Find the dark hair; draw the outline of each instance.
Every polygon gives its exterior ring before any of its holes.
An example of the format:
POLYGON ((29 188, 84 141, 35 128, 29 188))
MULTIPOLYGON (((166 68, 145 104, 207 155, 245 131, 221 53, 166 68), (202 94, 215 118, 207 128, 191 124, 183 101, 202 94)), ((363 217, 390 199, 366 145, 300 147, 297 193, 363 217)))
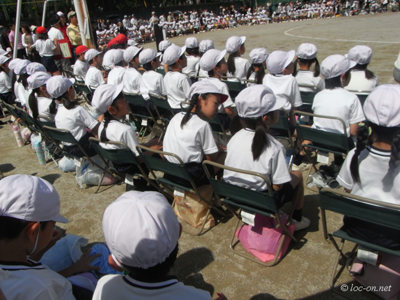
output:
MULTIPOLYGON (((214 75, 214 71, 212 68, 209 72, 208 70, 208 76, 210 77, 214 77, 215 73, 214 75)), ((222 60, 222 59, 214 66, 216 67, 220 67, 222 60)), ((200 67, 199 70, 200 72, 200 67)))
MULTIPOLYGON (((328 89, 333 89, 338 87, 342 87, 341 75, 336 77, 330 78, 329 79, 325 79, 325 88, 328 89)), ((349 81, 351 77, 350 70, 348 70, 345 74, 344 72, 344 76, 347 81, 349 81)))
MULTIPOLYGON (((28 101, 29 107, 32 113, 32 115, 34 119, 38 118, 39 113, 38 108, 38 103, 36 95, 39 94, 40 90, 40 88, 35 88, 37 89, 33 89, 29 96, 28 101)), ((57 111, 57 107, 55 102, 56 101, 52 100, 50 105, 49 106, 49 112, 54 115, 57 111)))
POLYGON ((301 64, 304 64, 308 65, 309 70, 310 69, 312 64, 315 63, 314 69, 314 73, 313 76, 315 77, 319 77, 320 73, 320 67, 319 62, 317 58, 311 59, 304 59, 298 58, 296 64, 295 62, 295 66, 297 66, 297 62, 301 64))
POLYGON ((61 100, 64 107, 69 110, 70 109, 74 108, 76 105, 76 101, 69 99, 66 96, 68 92, 68 89, 64 94, 57 98, 52 100, 61 100))
POLYGON ((367 69, 368 64, 357 64, 354 68, 353 66, 353 70, 362 70, 365 72, 365 76, 368 80, 369 79, 375 78, 375 74, 371 71, 367 69))
POLYGON ((204 99, 209 95, 208 93, 204 94, 197 94, 197 93, 193 95, 190 101, 190 104, 188 108, 187 109, 186 113, 181 122, 181 128, 189 121, 192 115, 192 112, 193 108, 196 108, 196 113, 199 113, 198 98, 201 97, 204 99))
MULTIPOLYGON (((100 140, 101 142, 105 142, 109 141, 107 137, 106 136, 106 130, 110 121, 114 118, 113 117, 107 110, 104 114, 104 126, 102 131, 100 135, 100 140)), ((123 97, 123 93, 121 92, 114 100, 111 106, 115 106, 115 102, 119 99, 123 97)))
POLYGON ((239 57, 240 55, 239 51, 229 54, 227 62, 228 66, 228 70, 233 76, 236 70, 234 59, 235 57, 239 57))
MULTIPOLYGON (((263 123, 262 117, 257 117, 259 118, 240 118, 244 128, 248 128, 256 131, 252 142, 251 148, 253 157, 253 160, 257 160, 260 156, 266 147, 267 148, 269 145, 269 141, 267 135, 268 129, 264 122, 263 123)), ((270 115, 274 112, 271 112, 266 115, 270 115)))
POLYGON ((146 269, 135 267, 128 266, 124 265, 124 267, 128 273, 129 276, 137 280, 145 282, 153 282, 165 280, 165 277, 169 272, 176 260, 179 248, 177 244, 173 251, 169 255, 165 260, 165 261, 150 268, 146 269))
MULTIPOLYGON (((27 225, 32 222, 28 221, 22 220, 11 217, 5 216, 0 216, 0 240, 11 240, 17 238, 27 225)), ((48 225, 46 224, 50 221, 43 221, 45 222, 40 222, 40 229, 42 230, 48 225)))
POLYGON ((249 79, 249 78, 253 72, 255 72, 255 80, 257 84, 262 84, 265 73, 265 69, 263 64, 262 63, 260 64, 252 64, 247 73, 247 79, 249 79), (254 67, 258 67, 259 68, 258 71, 254 71, 254 67))
POLYGON ((43 33, 41 34, 37 34, 37 38, 41 40, 47 40, 48 38, 48 34, 47 33, 43 33))
POLYGON ((27 88, 28 90, 28 84, 27 79, 29 76, 29 75, 25 73, 26 74, 20 74, 18 80, 17 78, 17 82, 22 83, 22 84, 26 90, 27 88))
POLYGON ((147 71, 153 70, 152 63, 152 62, 156 60, 153 60, 153 61, 143 64, 142 67, 147 71))
POLYGON ((393 183, 394 175, 393 173, 400 164, 400 128, 396 127, 387 127, 381 126, 371 123, 366 124, 358 127, 357 136, 357 143, 355 151, 353 156, 351 160, 350 167, 351 176, 355 182, 360 183, 361 180, 359 174, 359 156, 362 151, 366 148, 366 146, 372 143, 372 139, 375 140, 384 141, 391 144, 391 156, 389 164, 389 169, 383 180, 386 188, 391 186, 393 183), (372 129, 372 136, 369 135, 369 130, 372 129))
POLYGON ((31 34, 31 31, 28 25, 22 25, 21 28, 23 28, 27 33, 31 34))
POLYGON ((199 49, 198 47, 196 48, 186 48, 186 51, 188 55, 199 55, 199 49))

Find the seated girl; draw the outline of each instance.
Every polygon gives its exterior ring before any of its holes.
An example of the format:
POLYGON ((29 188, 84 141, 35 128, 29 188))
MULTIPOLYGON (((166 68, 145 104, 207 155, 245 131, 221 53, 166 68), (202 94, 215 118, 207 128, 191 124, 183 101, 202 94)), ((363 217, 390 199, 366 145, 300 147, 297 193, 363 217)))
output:
MULTIPOLYGON (((72 135, 80 144, 89 156, 96 154, 89 146, 89 138, 92 134, 96 136, 99 125, 98 121, 86 110, 84 108, 77 104, 75 91, 73 87, 73 82, 69 79, 59 75, 50 78, 46 83, 46 90, 53 100, 57 100, 61 102, 58 108, 55 118, 55 123, 57 128, 65 129, 70 131, 72 135)), ((68 151, 71 156, 82 157, 83 155, 78 147, 64 142, 66 151, 68 151)))
MULTIPOLYGON (((235 103, 243 128, 232 137, 228 144, 225 165, 236 168, 258 172, 265 175, 270 181, 276 197, 277 196, 282 206, 285 202, 292 200, 295 207, 293 217, 297 231, 306 228, 310 225, 310 220, 302 215, 304 196, 303 180, 301 171, 293 171, 289 173, 285 158, 285 151, 283 146, 270 135, 268 133, 268 127, 277 122, 279 118, 279 111, 286 102, 280 98, 276 98, 272 90, 262 85, 254 85, 241 91, 237 97, 235 103)), ((224 172, 224 180, 232 184, 258 191, 266 191, 267 187, 265 183, 258 178, 250 175, 245 175, 226 170, 224 172)))
POLYGON ((248 71, 247 76, 248 83, 247 86, 250 86, 256 84, 262 84, 263 79, 265 74, 266 65, 266 61, 269 55, 268 51, 264 48, 254 48, 250 53, 249 55, 251 64, 251 66, 248 71))
POLYGON ((320 76, 320 68, 318 60, 316 56, 317 54, 317 48, 314 44, 308 43, 302 43, 298 48, 296 52, 297 58, 297 62, 299 69, 295 77, 301 92, 316 92, 320 91, 324 89, 324 82, 320 76))
MULTIPOLYGON (((399 163, 400 143, 400 85, 381 85, 371 92, 363 107, 367 125, 358 128, 357 141, 357 147, 349 152, 337 178, 338 181, 349 193, 385 203, 400 204, 400 167, 399 163)), ((344 230, 350 235, 389 248, 400 249, 400 232, 352 218, 344 217, 344 230)))
POLYGON ((246 80, 246 76, 249 68, 250 68, 250 62, 246 59, 241 57, 245 52, 245 44, 246 37, 244 36, 238 37, 240 36, 231 36, 226 42, 226 50, 229 55, 227 63, 228 63, 228 71, 227 76, 236 78, 227 79, 233 81, 238 81, 238 80, 242 81, 246 80))
MULTIPOLYGON (((208 180, 205 175, 201 165, 202 161, 205 159, 222 162, 225 154, 219 150, 213 136, 210 124, 206 121, 214 118, 218 110, 218 106, 228 98, 228 94, 222 94, 218 88, 211 82, 207 79, 197 82, 190 87, 190 105, 186 112, 178 112, 171 120, 167 128, 163 142, 163 150, 178 155, 182 160, 185 165, 187 170, 197 185, 201 185, 208 184, 208 180)), ((166 156, 169 162, 178 163, 175 158, 166 156)))

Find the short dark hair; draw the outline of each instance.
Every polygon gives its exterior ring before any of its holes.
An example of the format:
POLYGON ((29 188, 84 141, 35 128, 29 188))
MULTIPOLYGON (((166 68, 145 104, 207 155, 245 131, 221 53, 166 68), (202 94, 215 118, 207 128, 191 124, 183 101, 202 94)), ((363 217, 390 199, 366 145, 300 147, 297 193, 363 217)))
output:
MULTIPOLYGON (((16 239, 27 225, 32 222, 28 221, 22 220, 11 217, 5 216, 0 216, 0 240, 11 240, 16 239)), ((49 221, 44 221, 46 222, 40 222, 40 228, 43 230, 46 226, 49 221)))

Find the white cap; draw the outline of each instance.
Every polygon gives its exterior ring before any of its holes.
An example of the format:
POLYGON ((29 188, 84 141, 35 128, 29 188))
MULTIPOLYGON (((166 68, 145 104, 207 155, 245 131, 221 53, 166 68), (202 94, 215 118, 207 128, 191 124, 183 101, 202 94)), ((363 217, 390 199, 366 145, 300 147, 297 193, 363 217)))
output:
POLYGON ((60 17, 63 17, 64 15, 64 13, 60 11, 59 10, 56 14, 60 17))
POLYGON ((296 53, 297 57, 301 59, 310 60, 315 58, 317 54, 317 48, 314 44, 310 43, 303 43, 298 46, 296 53))
POLYGON ((267 61, 267 68, 270 73, 274 75, 277 74, 281 74, 286 67, 292 62, 293 62, 295 55, 295 51, 293 50, 287 51, 278 50, 274 51, 268 56, 267 61))
POLYGON ((343 55, 335 54, 336 55, 331 55, 324 59, 321 64, 321 72, 322 76, 326 79, 337 77, 345 73, 350 69, 356 65, 356 62, 350 60, 344 56, 343 55))
POLYGON ((163 52, 164 51, 171 45, 173 44, 168 40, 164 40, 160 42, 158 46, 159 50, 159 51, 163 52))
POLYGON ((28 85, 30 89, 35 89, 40 87, 44 85, 48 80, 51 76, 49 73, 41 71, 37 71, 39 72, 36 72, 27 78, 28 85))
POLYGON ((54 221, 64 223, 68 223, 67 219, 60 215, 60 201, 58 193, 50 183, 43 179, 35 176, 20 174, 16 175, 11 175, 6 177, 0 181, 0 216, 5 216, 27 221, 37 222, 54 221))
POLYGON ((13 69, 17 66, 18 62, 22 60, 23 59, 17 58, 12 59, 9 63, 8 68, 11 70, 15 70, 13 69))
POLYGON ((30 62, 26 67, 26 71, 28 75, 31 75, 35 73, 36 72, 47 72, 47 70, 43 64, 35 62, 30 62))
POLYGON ((123 84, 122 83, 118 85, 108 84, 103 84, 97 87, 94 93, 91 101, 92 105, 100 115, 106 112, 108 107, 112 104, 119 94, 122 92, 123 88, 123 84))
POLYGON ((267 59, 269 55, 268 51, 264 48, 253 48, 249 54, 251 64, 260 64, 264 63, 267 59))
POLYGON ((0 55, 0 65, 2 65, 11 59, 12 58, 2 55, 0 55))
POLYGON ((127 42, 127 45, 130 46, 135 46, 139 44, 135 41, 136 40, 131 39, 130 38, 127 42))
MULTIPOLYGON (((111 49, 106 52, 107 54, 108 52, 109 60, 109 66, 112 68, 116 65, 120 63, 123 59, 124 51, 121 49, 111 49)), ((104 66, 104 62, 103 60, 103 64, 104 66)))
POLYGON ((372 91, 367 98, 363 106, 364 114, 368 121, 377 125, 385 127, 400 127, 400 84, 385 84, 379 86, 372 91))
POLYGON ((197 48, 199 47, 199 43, 196 37, 188 37, 187 39, 186 37, 185 44, 186 48, 197 48))
POLYGON ((128 63, 143 49, 135 46, 131 46, 127 48, 126 48, 123 54, 123 58, 126 63, 128 63))
POLYGON ((189 95, 190 99, 196 94, 213 94, 220 95, 220 102, 223 103, 230 96, 228 95, 223 93, 216 87, 212 81, 208 79, 203 79, 205 80, 198 81, 191 85, 191 87, 189 91, 189 95))
POLYGON ((208 39, 209 40, 202 40, 199 44, 199 52, 204 53, 208 50, 216 48, 214 47, 214 43, 213 41, 208 39))
POLYGON ((74 79, 70 78, 71 79, 61 76, 63 75, 56 75, 58 76, 53 76, 49 79, 47 80, 46 85, 46 89, 48 93, 53 99, 57 99, 58 98, 67 92, 68 89, 72 86, 75 81, 74 79))
POLYGON ((98 55, 102 53, 100 52, 95 49, 90 49, 86 51, 84 57, 87 62, 88 62, 98 55))
POLYGON ((27 71, 26 70, 27 65, 31 62, 30 61, 25 59, 24 59, 17 61, 17 62, 13 70, 16 75, 26 74, 27 71))
POLYGON ((272 111, 278 110, 282 108, 284 104, 284 100, 280 100, 276 98, 272 90, 266 86, 259 84, 261 85, 253 85, 244 89, 239 93, 235 99, 235 103, 239 117, 248 118, 256 118, 261 117, 272 111))
POLYGON ((162 53, 157 53, 155 50, 148 48, 140 52, 139 57, 139 63, 141 64, 145 64, 150 62, 154 60, 155 58, 160 56, 161 54, 162 53))
POLYGON ((205 71, 209 71, 213 69, 224 57, 226 53, 226 50, 220 51, 216 49, 211 49, 207 51, 206 51, 200 59, 199 64, 200 68, 205 71))
POLYGON ((226 45, 225 47, 227 52, 230 53, 234 53, 238 51, 241 45, 245 43, 246 37, 244 36, 232 36, 226 41, 226 45))
POLYGON ((370 47, 363 45, 357 45, 350 49, 347 55, 348 59, 356 62, 357 64, 364 65, 369 63, 372 56, 372 50, 370 47))
POLYGON ((395 68, 400 69, 400 52, 397 58, 397 59, 394 64, 395 68))
POLYGON ((186 46, 180 47, 174 44, 173 44, 166 49, 163 55, 162 61, 163 59, 163 64, 171 65, 175 63, 185 52, 186 50, 186 46))
POLYGON ((180 232, 180 226, 177 218, 166 198, 161 193, 150 191, 145 192, 133 191, 129 191, 124 193, 107 207, 103 216, 103 231, 106 243, 110 250, 114 258, 124 265, 138 268, 147 269, 164 262, 177 246, 180 232))

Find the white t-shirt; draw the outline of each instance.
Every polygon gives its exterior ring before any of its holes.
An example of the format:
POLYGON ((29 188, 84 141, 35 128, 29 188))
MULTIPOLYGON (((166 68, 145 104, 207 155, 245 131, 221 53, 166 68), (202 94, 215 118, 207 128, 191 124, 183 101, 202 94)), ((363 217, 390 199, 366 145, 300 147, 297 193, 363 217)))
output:
POLYGON ((133 94, 137 94, 140 92, 140 88, 142 80, 142 75, 134 68, 127 68, 124 74, 123 81, 123 92, 133 94))
POLYGON ((186 75, 179 72, 173 71, 169 71, 164 77, 164 84, 166 88, 167 92, 168 101, 172 109, 181 109, 180 103, 189 100, 189 92, 191 84, 190 79, 186 75))
POLYGON ((16 81, 14 85, 14 93, 16 98, 15 101, 21 103, 22 106, 28 106, 29 98, 31 91, 30 89, 26 90, 22 83, 16 81))
POLYGON ((90 66, 86 61, 82 61, 78 59, 77 59, 74 65, 73 70, 73 74, 81 80, 84 81, 85 78, 88 70, 90 66))
POLYGON ((21 264, 14 264, 12 265, 0 264, 0 288, 7 300, 21 300, 28 299, 37 300, 50 299, 71 300, 75 299, 72 293, 72 287, 70 282, 62 276, 39 263, 32 266, 21 264))
POLYGON ((53 50, 57 48, 56 47, 53 42, 53 41, 49 39, 45 40, 39 39, 31 46, 34 47, 36 49, 41 57, 50 57, 54 55, 54 54, 53 50))
MULTIPOLYGON (((139 144, 137 140, 136 133, 129 125, 120 122, 116 120, 111 120, 108 125, 106 131, 106 136, 109 141, 121 142, 127 145, 132 152, 136 155, 138 154, 136 147, 139 144)), ((117 145, 108 144, 100 143, 100 146, 106 149, 119 149, 124 148, 117 145)), ((98 136, 100 137, 102 132, 104 128, 104 120, 100 125, 98 131, 98 136)))
POLYGON ((368 79, 365 76, 365 71, 361 70, 352 70, 350 74, 351 75, 349 84, 345 87, 345 89, 355 93, 368 93, 372 91, 378 84, 378 79, 375 77, 368 79))
MULTIPOLYGON (((38 109, 38 114, 44 116, 50 120, 54 120, 55 116, 55 115, 50 113, 50 106, 53 100, 49 98, 45 97, 37 97, 38 109)), ((40 121, 49 121, 43 118, 40 118, 40 121)))
POLYGON ((190 286, 186 286, 174 279, 167 280, 163 282, 155 283, 146 283, 135 280, 128 276, 114 275, 105 275, 98 282, 92 299, 95 300, 117 299, 122 300, 135 299, 142 300, 149 299, 176 300, 180 299, 203 300, 210 300, 211 298, 210 294, 206 291, 200 290, 190 286))
POLYGON ((270 74, 266 74, 263 79, 263 84, 271 89, 275 93, 276 98, 280 98, 286 102, 282 109, 288 112, 293 108, 301 106, 303 104, 301 98, 299 88, 296 79, 291 75, 277 75, 275 76, 270 74))
MULTIPOLYGON (((236 168, 258 172, 265 175, 270 180, 271 184, 279 185, 291 181, 291 177, 289 173, 287 164, 285 158, 285 150, 282 144, 278 142, 275 138, 268 134, 267 135, 269 146, 265 149, 257 160, 253 160, 253 157, 251 149, 252 142, 256 131, 249 129, 242 129, 232 137, 227 146, 227 154, 224 165, 236 168)), ((259 178, 251 175, 247 175, 226 170, 224 170, 224 180, 232 184, 258 191, 266 191, 268 186, 259 178)))
MULTIPOLYGON (((335 88, 333 89, 325 89, 316 94, 313 101, 312 109, 315 115, 316 114, 341 118, 345 122, 346 128, 346 134, 350 137, 350 125, 358 123, 365 120, 361 104, 357 96, 342 88, 335 88)), ((338 133, 343 133, 343 127, 340 121, 320 118, 315 118, 312 127, 326 131, 338 133)))
POLYGON ((6 72, 2 71, 0 73, 0 94, 4 94, 10 92, 12 86, 11 79, 6 72))
POLYGON ((55 117, 55 123, 57 128, 69 130, 76 140, 79 141, 87 132, 86 128, 92 129, 98 124, 97 120, 92 117, 84 108, 78 105, 71 109, 66 109, 62 104, 58 108, 57 113, 55 117))
POLYGON ((317 92, 322 90, 326 87, 325 86, 324 82, 321 77, 314 77, 314 73, 311 71, 298 70, 298 71, 295 78, 298 84, 300 92, 317 92))
POLYGON ((182 73, 185 74, 189 77, 196 77, 197 75, 197 71, 196 67, 199 62, 200 58, 201 57, 196 56, 188 55, 190 56, 186 56, 187 60, 187 65, 184 69, 183 67, 182 73))
POLYGON ((160 96, 165 96, 167 95, 167 91, 164 84, 163 76, 159 73, 152 70, 148 71, 147 71, 142 74, 142 79, 140 87, 140 92, 143 96, 144 99, 149 99, 149 93, 151 93, 160 96))
POLYGON ((224 108, 226 108, 234 105, 234 104, 230 96, 229 97, 229 92, 228 87, 226 83, 221 81, 220 79, 213 77, 214 78, 209 78, 209 79, 218 89, 222 94, 228 95, 228 97, 226 101, 225 101, 219 106, 218 111, 219 113, 223 113, 224 112, 224 108))
MULTIPOLYGON (((240 57, 235 57, 234 60, 235 68, 235 72, 236 73, 232 74, 228 72, 227 75, 228 77, 231 76, 235 77, 242 81, 247 79, 247 73, 250 67, 251 66, 249 61, 247 59, 240 57)), ((237 81, 237 79, 229 79, 227 80, 233 81, 237 81)))
MULTIPOLYGON (((215 142, 209 122, 203 120, 195 114, 193 114, 187 123, 181 129, 181 122, 185 114, 184 112, 178 113, 172 118, 167 127, 163 142, 163 149, 164 151, 173 153, 177 155, 182 159, 183 163, 196 162, 201 163, 205 155, 213 154, 218 152, 218 148, 215 142)), ((179 163, 174 158, 166 156, 170 162, 179 163)))
POLYGON ((400 205, 400 169, 399 167, 395 170, 393 184, 387 191, 383 183, 383 179, 389 170, 389 164, 391 153, 388 151, 379 150, 373 147, 368 147, 360 153, 358 158, 359 168, 360 183, 355 183, 352 178, 350 170, 350 165, 355 149, 352 149, 348 154, 337 178, 340 185, 347 189, 351 190, 352 194, 368 198, 379 201, 400 205))
MULTIPOLYGON (((52 28, 48 31, 48 36, 50 40, 54 41, 56 38, 59 41, 64 39, 63 33, 58 29, 54 27, 50 27, 52 28)), ((56 54, 62 54, 58 50, 56 54)))
POLYGON ((94 89, 96 88, 100 85, 105 83, 105 81, 102 72, 97 68, 98 67, 90 66, 86 74, 85 79, 85 85, 89 87, 94 89))
POLYGON ((118 85, 123 82, 123 80, 125 72, 127 69, 121 66, 116 66, 109 72, 108 76, 107 83, 110 84, 118 85))

